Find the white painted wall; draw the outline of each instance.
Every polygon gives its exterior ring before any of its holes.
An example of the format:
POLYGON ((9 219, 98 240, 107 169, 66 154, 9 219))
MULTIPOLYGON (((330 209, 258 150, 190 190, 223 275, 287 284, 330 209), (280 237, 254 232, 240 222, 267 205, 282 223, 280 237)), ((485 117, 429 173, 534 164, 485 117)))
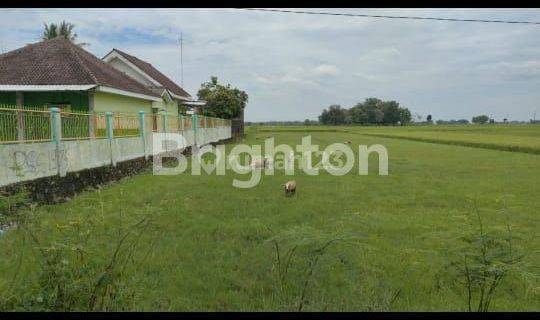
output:
POLYGON ((114 57, 108 62, 106 62, 118 70, 125 73, 126 74, 130 77, 137 81, 146 86, 155 86, 152 82, 133 69, 125 63, 118 58, 114 57))
MULTIPOLYGON (((75 172, 87 169, 105 166, 142 157, 153 153, 151 134, 147 134, 145 141, 140 137, 131 137, 108 139, 98 139, 63 141, 57 146, 54 142, 48 142, 13 144, 0 144, 0 187, 20 182, 57 175, 64 175, 68 172, 75 172)), ((198 146, 231 138, 231 127, 219 127, 217 128, 198 128, 196 138, 193 130, 180 131, 186 142, 186 146, 179 146, 180 149, 194 145, 196 139, 198 146)))

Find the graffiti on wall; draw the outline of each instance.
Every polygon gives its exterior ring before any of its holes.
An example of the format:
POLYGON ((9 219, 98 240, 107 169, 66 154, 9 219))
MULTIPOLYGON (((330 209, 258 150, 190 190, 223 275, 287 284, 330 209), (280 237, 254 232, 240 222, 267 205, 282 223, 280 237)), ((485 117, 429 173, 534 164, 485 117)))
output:
POLYGON ((23 177, 28 175, 32 176, 35 175, 41 171, 57 171, 60 161, 67 161, 67 158, 65 150, 53 150, 55 149, 44 152, 39 152, 35 150, 16 150, 12 152, 10 156, 12 163, 9 167, 14 174, 19 177, 23 177))

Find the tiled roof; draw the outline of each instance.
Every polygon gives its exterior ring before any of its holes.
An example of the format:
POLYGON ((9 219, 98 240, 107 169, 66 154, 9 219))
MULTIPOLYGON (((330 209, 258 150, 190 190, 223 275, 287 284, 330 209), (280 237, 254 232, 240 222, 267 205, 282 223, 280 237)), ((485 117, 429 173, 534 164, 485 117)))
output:
POLYGON ((0 55, 0 85, 81 85, 90 84, 101 85, 131 92, 157 97, 160 96, 88 52, 64 38, 58 37, 53 39, 31 44, 4 54, 0 55))
POLYGON ((188 98, 192 97, 188 93, 173 81, 166 76, 150 64, 134 56, 128 54, 122 51, 117 49, 112 50, 116 52, 132 63, 153 79, 159 83, 174 94, 188 98))

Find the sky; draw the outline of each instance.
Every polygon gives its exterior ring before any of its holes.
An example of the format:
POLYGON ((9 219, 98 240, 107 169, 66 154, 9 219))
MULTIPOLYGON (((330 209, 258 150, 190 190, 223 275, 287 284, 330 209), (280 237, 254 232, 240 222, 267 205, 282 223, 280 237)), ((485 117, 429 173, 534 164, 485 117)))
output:
MULTIPOLYGON (((293 120, 316 119, 323 109, 333 104, 348 108, 369 97, 396 101, 424 118, 430 113, 434 119, 470 119, 473 115, 486 114, 498 120, 530 120, 535 112, 540 119, 540 25, 451 22, 308 15, 221 9, 0 9, 0 52, 6 52, 40 40, 44 24, 66 20, 74 24, 79 41, 90 43, 84 48, 100 58, 115 47, 143 59, 180 84, 180 53, 178 38, 183 34, 183 87, 194 97, 201 84, 215 75, 219 80, 246 91, 250 98, 245 113, 247 121, 293 120)), ((540 21, 540 9, 333 9, 304 9, 302 10, 473 19, 496 19, 540 21)))

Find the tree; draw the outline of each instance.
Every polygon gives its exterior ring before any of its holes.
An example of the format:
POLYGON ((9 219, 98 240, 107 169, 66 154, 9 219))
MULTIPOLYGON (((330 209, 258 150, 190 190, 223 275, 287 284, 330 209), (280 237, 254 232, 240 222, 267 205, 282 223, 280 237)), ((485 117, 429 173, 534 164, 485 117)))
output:
POLYGON ((405 125, 410 123, 412 119, 411 112, 406 108, 400 108, 400 119, 399 121, 401 125, 405 125))
POLYGON ((327 109, 323 110, 323 111, 320 117, 319 115, 319 120, 322 124, 339 125, 345 124, 346 118, 346 109, 344 109, 339 105, 332 105, 327 109))
POLYGON ((364 109, 367 116, 367 122, 373 124, 378 124, 382 123, 384 115, 382 108, 382 105, 383 101, 377 98, 367 98, 362 105, 364 109))
MULTIPOLYGON (((69 40, 74 44, 78 36, 73 30, 75 26, 74 24, 64 21, 62 21, 59 26, 54 23, 48 24, 44 23, 45 28, 41 39, 45 40, 52 39, 58 37, 62 37, 69 40)), ((78 43, 77 46, 82 46, 87 45, 87 43, 78 43)))
POLYGON ((426 119, 427 122, 431 124, 432 122, 433 124, 432 115, 430 114, 429 113, 426 119))
POLYGON ((400 104, 395 101, 387 101, 381 103, 381 109, 383 113, 382 122, 383 124, 388 125, 396 125, 400 120, 400 109, 399 105, 400 104))
POLYGON ((489 117, 486 115, 480 115, 472 118, 472 122, 476 124, 484 124, 488 122, 489 121, 489 117))
POLYGON ((241 112, 245 107, 248 101, 248 97, 247 93, 237 88, 232 88, 229 83, 225 86, 218 83, 218 77, 213 76, 210 81, 202 84, 197 94, 199 100, 203 100, 206 101, 206 105, 203 109, 203 115, 229 119, 234 118, 239 116, 241 112))
POLYGON ((363 103, 358 103, 350 109, 341 108, 341 106, 335 105, 331 106, 328 110, 325 109, 319 117, 321 123, 326 124, 350 124, 348 123, 365 125, 370 124, 383 125, 394 125, 398 124, 405 125, 411 121, 411 112, 406 108, 400 107, 398 102, 394 101, 383 101, 377 98, 372 97, 365 99, 363 103))
POLYGON ((368 119, 366 111, 362 103, 358 103, 353 107, 349 110, 349 116, 352 123, 361 124, 366 124, 368 123, 368 119))

